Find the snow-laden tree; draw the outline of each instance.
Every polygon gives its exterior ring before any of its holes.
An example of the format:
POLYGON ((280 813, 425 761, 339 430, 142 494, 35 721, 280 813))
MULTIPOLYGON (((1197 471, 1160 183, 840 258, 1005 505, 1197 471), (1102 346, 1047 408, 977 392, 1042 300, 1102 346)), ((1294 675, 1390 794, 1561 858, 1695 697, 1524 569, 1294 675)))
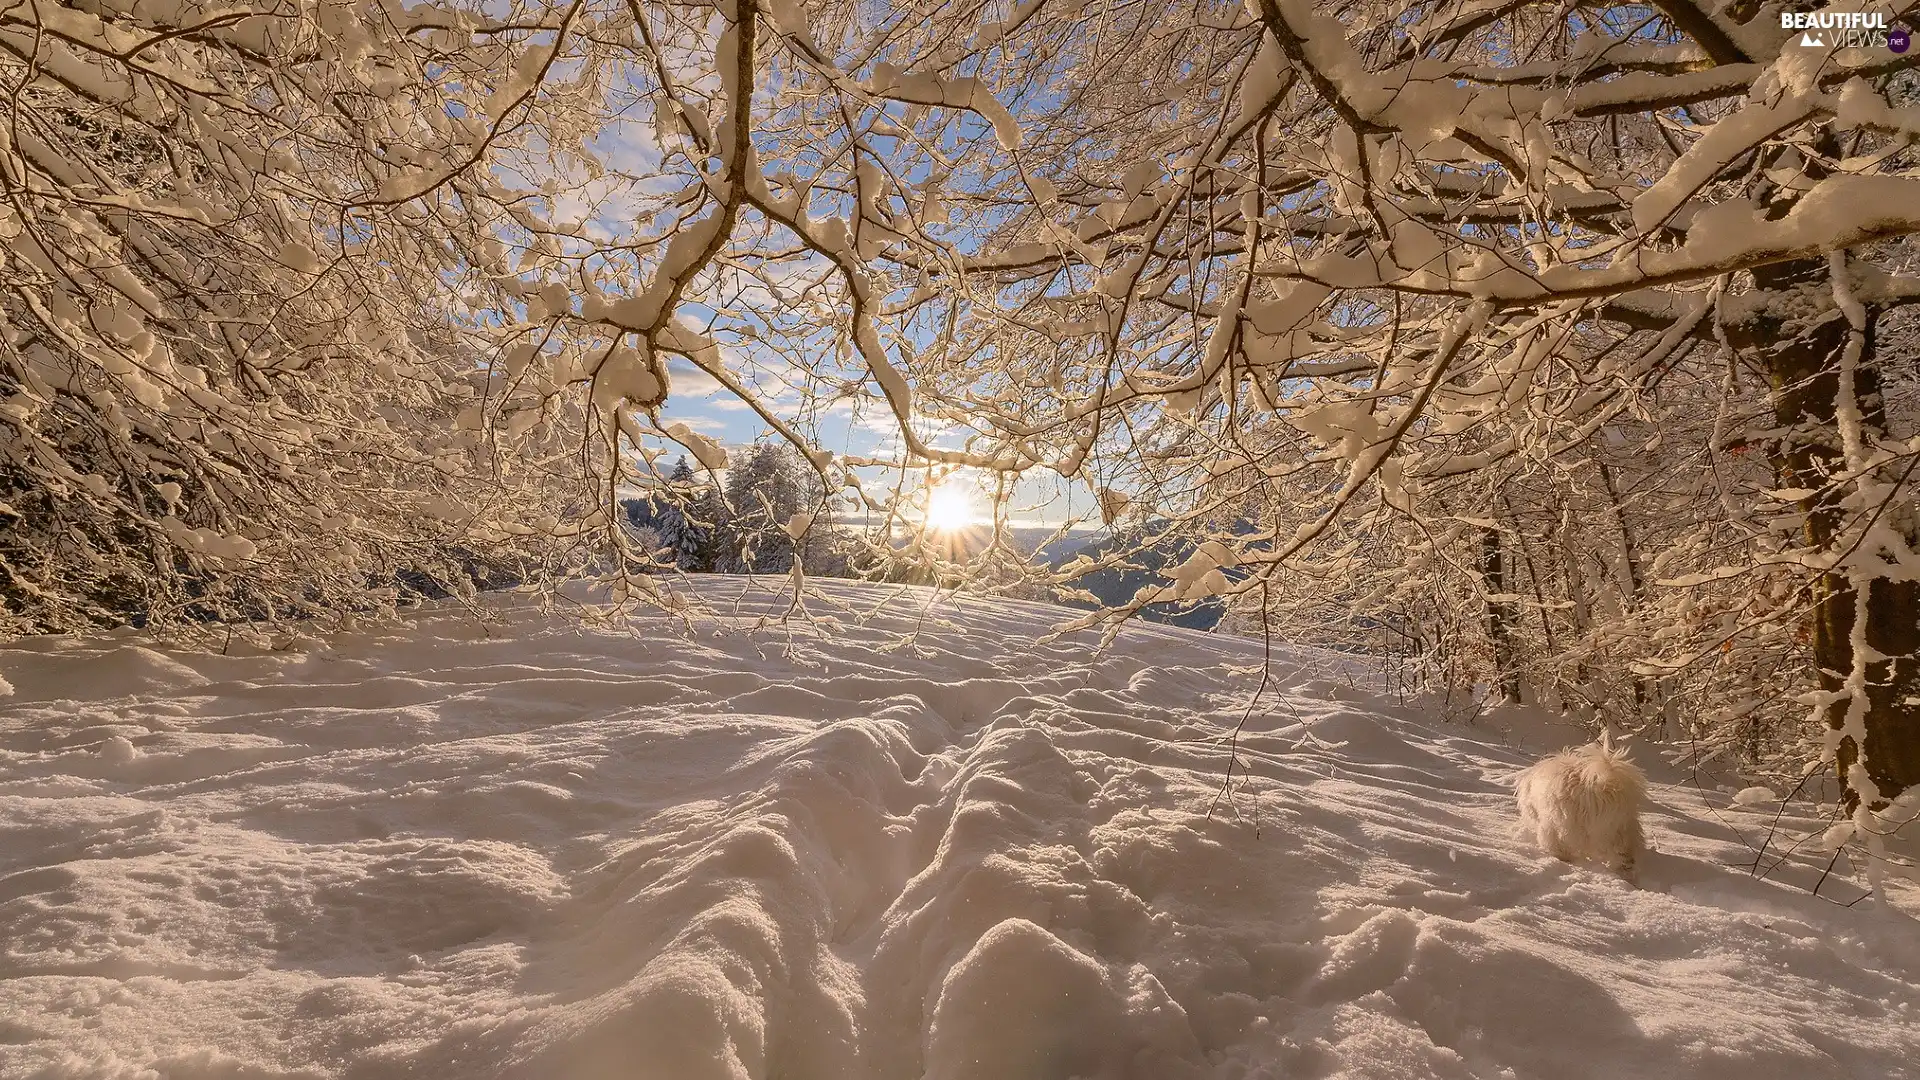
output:
POLYGON ((1720 730, 1765 710, 1776 753, 1787 710, 1816 723, 1850 793, 1877 807, 1920 781, 1916 671, 1907 367, 1879 344, 1920 284, 1906 276, 1906 236, 1920 227, 1920 183, 1911 174, 1910 60, 1881 45, 1804 44, 1769 5, 1326 4, 1279 0, 1166 9, 1104 4, 787 3, 640 10, 632 30, 665 60, 630 71, 664 151, 629 246, 631 274, 567 270, 578 309, 540 311, 617 335, 602 400, 629 385, 654 393, 660 353, 680 355, 744 398, 779 435, 809 443, 759 374, 894 417, 899 454, 811 461, 830 484, 872 484, 863 464, 1053 471, 1087 481, 1114 515, 1212 541, 1136 603, 1225 592, 1259 605, 1283 605, 1296 576, 1351 583, 1360 607, 1473 582, 1488 610, 1454 624, 1480 627, 1486 675, 1504 664, 1574 683, 1605 667, 1613 698, 1691 692, 1684 719, 1720 730), (1715 698, 1725 657, 1756 649, 1785 658, 1802 676, 1792 693, 1715 698), (1686 470, 1684 491, 1596 493, 1656 441, 1660 466, 1686 470), (1586 629, 1548 643, 1533 613, 1575 609, 1586 629), (1365 546, 1418 536, 1425 546, 1383 573, 1365 546), (1611 540, 1585 534, 1618 511, 1611 540), (1229 527, 1264 506, 1263 529, 1229 527))
MULTIPOLYGON (((1107 3, 579 2, 387 6, 360 20, 333 6, 265 13, 7 8, 0 75, 46 99, 18 95, 7 145, 7 231, 42 230, 6 264, 10 410, 42 410, 62 392, 72 425, 12 419, 28 496, 113 502, 80 528, 113 574, 144 544, 213 566, 268 550, 240 528, 304 530, 341 518, 361 547, 418 535, 372 524, 412 510, 412 484, 443 490, 451 534, 505 544, 516 530, 493 501, 547 500, 516 524, 547 554, 591 533, 618 548, 617 495, 676 442, 709 471, 728 467, 721 447, 671 420, 669 368, 699 369, 796 450, 824 493, 848 489, 885 522, 912 517, 919 479, 962 466, 1001 476, 1049 469, 1090 487, 1114 523, 1194 553, 1131 604, 1225 594, 1258 622, 1347 596, 1368 627, 1395 628, 1460 675, 1637 725, 1658 716, 1775 762, 1816 746, 1865 817, 1920 783, 1912 365, 1908 236, 1920 229, 1911 61, 1870 39, 1805 44, 1772 4, 1325 3, 1271 0, 1161 7, 1107 3), (826 453, 810 423, 830 404, 893 421, 895 438, 863 456, 826 453), (156 354, 234 392, 140 403, 166 386, 156 354), (283 499, 221 517, 230 471, 283 499), (176 444, 166 470, 107 468, 149 437, 176 444), (66 391, 30 364, 85 371, 66 391), (138 201, 114 194, 158 169, 138 201)), ((60 521, 8 557, 16 607, 92 572, 60 521)))
POLYGON ((716 533, 719 553, 714 564, 715 572, 742 574, 787 574, 794 570, 797 556, 803 571, 822 576, 840 576, 841 567, 826 565, 836 537, 820 480, 789 444, 763 440, 742 453, 727 474, 725 497, 729 511, 716 533))
POLYGON ((714 522, 699 520, 695 508, 698 504, 701 486, 686 458, 682 455, 664 478, 675 498, 662 510, 656 527, 663 547, 670 555, 672 565, 682 570, 705 569, 701 564, 701 552, 708 534, 712 532, 714 522))
MULTIPOLYGON (((549 159, 578 135, 541 102, 591 98, 597 70, 556 71, 541 44, 578 34, 582 8, 502 14, 432 3, 223 5, 186 2, 0 5, 0 632, 59 630, 138 619, 239 619, 358 610, 384 603, 396 572, 421 573, 470 592, 474 556, 558 567, 577 561, 581 526, 599 512, 598 484, 579 484, 581 408, 552 398, 504 418, 487 377, 487 313, 506 307, 512 260, 500 230, 523 215, 528 192, 503 179, 500 162, 528 141, 549 159)), ((596 123, 597 107, 566 110, 567 122, 596 123)))

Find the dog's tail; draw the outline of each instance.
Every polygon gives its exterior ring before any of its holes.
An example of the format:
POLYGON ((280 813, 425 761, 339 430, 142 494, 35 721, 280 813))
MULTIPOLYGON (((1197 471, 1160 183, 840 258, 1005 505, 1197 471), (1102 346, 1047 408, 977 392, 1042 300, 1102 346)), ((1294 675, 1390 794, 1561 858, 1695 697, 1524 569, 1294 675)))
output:
POLYGON ((1597 772, 1589 771, 1588 776, 1621 786, 1643 798, 1648 788, 1644 772, 1628 757, 1626 748, 1613 746, 1604 731, 1600 740, 1584 748, 1597 772))
POLYGON ((1590 749, 1596 751, 1598 755, 1612 764, 1632 766, 1626 747, 1616 747, 1613 743, 1610 728, 1603 728, 1596 743, 1590 745, 1590 749))

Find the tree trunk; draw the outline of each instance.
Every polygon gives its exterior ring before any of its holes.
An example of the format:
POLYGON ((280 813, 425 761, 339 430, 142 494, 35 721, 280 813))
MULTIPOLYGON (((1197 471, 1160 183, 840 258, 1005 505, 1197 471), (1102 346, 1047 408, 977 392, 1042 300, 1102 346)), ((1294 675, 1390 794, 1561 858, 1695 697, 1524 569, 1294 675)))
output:
MULTIPOLYGON (((1858 538, 1842 536, 1847 516, 1842 504, 1851 484, 1832 482, 1845 466, 1840 429, 1840 360, 1849 342, 1851 325, 1834 301, 1829 266, 1825 261, 1803 260, 1763 267, 1753 272, 1759 291, 1776 295, 1780 302, 1753 305, 1754 315, 1726 327, 1729 343, 1767 376, 1776 427, 1767 449, 1779 488, 1811 491, 1801 502, 1804 544, 1813 551, 1840 556, 1858 538)), ((1874 578, 1866 584, 1864 643, 1877 658, 1866 663, 1865 768, 1883 802, 1920 783, 1920 610, 1920 583, 1874 578)), ((1854 637, 1859 600, 1854 586, 1843 573, 1821 573, 1813 583, 1812 645, 1822 690, 1840 691, 1854 667, 1854 637)), ((1854 378, 1854 396, 1868 440, 1886 435, 1886 417, 1870 319, 1854 378)), ((1855 809, 1862 795, 1849 776, 1863 749, 1849 736, 1839 739, 1837 764, 1847 810, 1855 809)), ((1844 699, 1826 707, 1825 723, 1836 732, 1843 729, 1850 702, 1844 699)), ((1881 520, 1883 526, 1906 517, 1894 509, 1881 520)))
POLYGON ((1521 700, 1518 671, 1514 660, 1513 635, 1515 618, 1512 603, 1491 598, 1507 592, 1500 532, 1496 529, 1484 529, 1482 536, 1481 569, 1484 590, 1489 596, 1487 603, 1487 631, 1491 645, 1495 683, 1504 702, 1517 703, 1521 700))
MULTIPOLYGON (((1613 562, 1623 613, 1630 614, 1639 608, 1644 597, 1644 579, 1636 538, 1628 520, 1612 470, 1603 458, 1596 457, 1596 464, 1620 544, 1618 555, 1613 562)), ((1633 704, 1633 721, 1636 725, 1645 721, 1648 708, 1649 693, 1646 679, 1636 674, 1630 676, 1633 704)), ((1613 718, 1607 717, 1609 727, 1613 718)))

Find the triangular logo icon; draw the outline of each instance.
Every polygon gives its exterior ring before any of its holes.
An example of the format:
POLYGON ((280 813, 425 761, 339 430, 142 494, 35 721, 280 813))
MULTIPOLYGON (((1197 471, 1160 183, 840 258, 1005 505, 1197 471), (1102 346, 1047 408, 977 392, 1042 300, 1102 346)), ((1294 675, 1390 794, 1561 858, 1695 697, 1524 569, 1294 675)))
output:
POLYGON ((1824 42, 1820 36, 1809 31, 1804 32, 1799 44, 1804 47, 1824 47, 1824 42))

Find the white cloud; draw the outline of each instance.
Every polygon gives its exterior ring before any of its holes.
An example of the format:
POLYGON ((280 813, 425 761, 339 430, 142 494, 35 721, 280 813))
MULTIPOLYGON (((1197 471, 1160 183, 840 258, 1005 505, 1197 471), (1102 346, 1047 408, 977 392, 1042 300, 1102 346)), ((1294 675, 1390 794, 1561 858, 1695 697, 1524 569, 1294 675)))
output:
POLYGON ((668 424, 676 422, 684 424, 691 430, 705 434, 731 434, 731 425, 727 419, 695 413, 680 414, 676 413, 662 418, 668 424))

